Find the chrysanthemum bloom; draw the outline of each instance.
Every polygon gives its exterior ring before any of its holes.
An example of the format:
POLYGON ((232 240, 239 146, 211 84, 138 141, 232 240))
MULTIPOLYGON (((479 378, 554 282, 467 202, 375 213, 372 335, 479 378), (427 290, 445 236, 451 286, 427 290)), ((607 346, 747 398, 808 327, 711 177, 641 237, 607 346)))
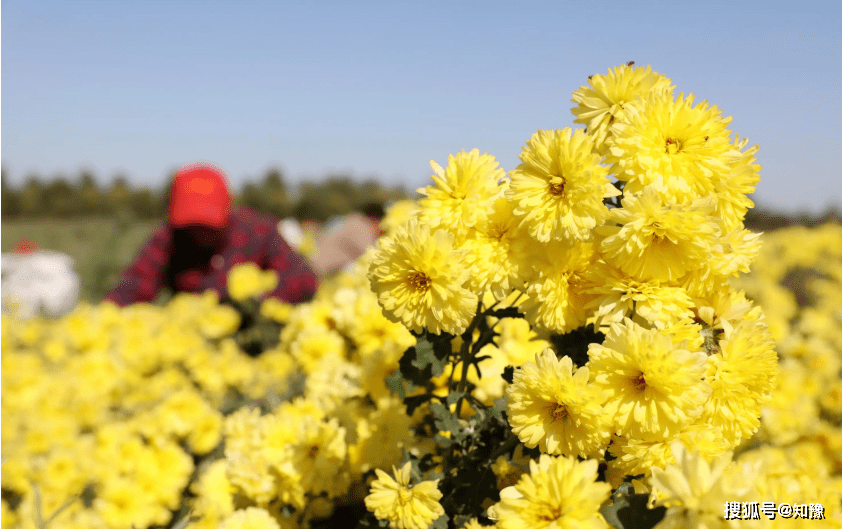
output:
POLYGON ((591 76, 588 80, 590 87, 583 86, 573 93, 572 101, 578 105, 570 110, 576 118, 573 123, 585 124, 589 135, 593 137, 597 150, 601 155, 605 154, 606 147, 605 140, 611 133, 611 124, 625 122, 628 110, 639 107, 643 98, 654 92, 665 92, 668 96, 672 95, 673 87, 669 78, 652 71, 650 66, 637 67, 628 64, 609 69, 606 75, 599 74, 591 76))
POLYGON ((207 311, 197 323, 203 335, 210 339, 219 339, 233 334, 240 327, 241 319, 239 312, 231 306, 225 305, 218 305, 207 311))
POLYGON ((701 420, 698 420, 674 436, 665 440, 646 441, 634 438, 615 436, 607 449, 614 458, 607 462, 607 468, 605 472, 606 480, 615 487, 619 486, 626 476, 642 475, 646 478, 650 476, 652 467, 663 468, 675 462, 671 446, 676 440, 687 446, 692 446, 708 460, 720 455, 731 449, 730 443, 722 438, 721 430, 717 427, 713 427, 701 420))
POLYGON ((594 245, 590 243, 576 243, 572 245, 558 242, 540 244, 530 239, 523 245, 520 254, 521 259, 532 264, 532 273, 524 276, 528 284, 526 289, 527 299, 520 305, 520 309, 525 315, 528 322, 541 328, 562 334, 566 333, 585 324, 588 314, 584 309, 593 297, 587 293, 588 285, 585 279, 585 273, 595 258, 594 245))
POLYGON ((604 260, 620 269, 630 276, 642 281, 660 281, 671 286, 689 271, 700 268, 711 255, 712 247, 721 232, 716 218, 712 216, 712 206, 709 200, 702 199, 686 205, 667 203, 651 188, 647 188, 641 195, 624 197, 622 207, 611 210, 611 220, 617 224, 602 226, 596 230, 603 237, 600 247, 604 260))
POLYGON ((278 277, 276 272, 272 270, 263 271, 254 263, 245 263, 232 268, 229 273, 227 286, 230 297, 235 301, 242 302, 253 297, 257 297, 273 289, 277 286, 278 277))
POLYGON ((729 279, 736 277, 741 273, 749 273, 751 264, 759 252, 761 245, 760 234, 741 228, 716 238, 715 242, 711 247, 710 259, 706 261, 699 267, 687 273, 678 283, 693 297, 706 297, 709 293, 728 289, 729 279))
POLYGON ((343 337, 336 331, 320 329, 317 327, 301 332, 287 348, 305 374, 310 374, 316 370, 320 361, 326 357, 337 359, 344 359, 346 347, 346 343, 343 337))
POLYGON ((590 344, 588 365, 592 380, 609 394, 604 408, 613 419, 616 431, 620 435, 650 440, 663 439, 675 435, 702 413, 704 404, 711 391, 710 385, 704 380, 706 356, 703 352, 690 352, 673 343, 670 337, 659 331, 646 329, 627 319, 624 324, 612 324, 603 344, 590 344))
POLYGON ((446 513, 439 502, 443 494, 438 489, 438 480, 430 481, 422 481, 410 486, 411 461, 407 463, 399 470, 393 466, 394 479, 385 472, 379 469, 375 469, 378 479, 371 483, 371 492, 365 499, 366 508, 380 520, 387 520, 393 529, 426 529, 437 519, 446 513))
POLYGON ((360 417, 356 422, 357 442, 349 447, 349 459, 352 465, 360 474, 374 468, 391 466, 400 461, 404 449, 408 449, 414 445, 415 439, 410 417, 406 413, 406 409, 401 399, 393 396, 388 396, 378 400, 376 410, 370 412, 364 417, 360 417))
POLYGON ((527 232, 541 242, 569 240, 590 240, 594 227, 603 223, 608 215, 608 209, 603 203, 603 197, 617 196, 621 193, 607 180, 607 168, 600 164, 600 156, 593 151, 593 140, 581 130, 572 131, 570 127, 559 130, 540 130, 533 134, 520 155, 521 164, 510 173, 512 180, 505 196, 516 205, 514 212, 527 232))
POLYGON ((502 490, 500 502, 489 508, 489 517, 496 520, 498 529, 530 529, 561 528, 602 529, 610 527, 599 512, 600 506, 609 498, 611 487, 608 483, 596 482, 598 466, 597 460, 579 461, 571 457, 554 457, 542 453, 538 462, 530 460, 530 474, 522 476, 516 485, 502 490))
POLYGON ((474 149, 469 152, 464 151, 448 157, 448 165, 444 169, 433 161, 430 162, 435 173, 432 177, 436 185, 418 189, 417 192, 426 196, 418 201, 419 208, 418 215, 421 223, 434 228, 440 227, 453 233, 457 244, 461 243, 467 235, 469 229, 477 225, 487 214, 486 202, 500 192, 498 184, 505 176, 505 172, 493 156, 486 153, 480 155, 478 149, 474 149))
POLYGON ((529 471, 529 463, 531 459, 529 456, 523 453, 523 446, 518 446, 510 460, 505 456, 499 456, 495 462, 490 466, 496 477, 497 488, 501 490, 514 485, 520 480, 521 476, 529 471))
POLYGON ((762 311, 746 298, 744 291, 738 291, 726 285, 725 287, 715 291, 707 292, 705 296, 695 298, 693 310, 696 320, 700 323, 706 351, 710 354, 719 352, 719 340, 730 335, 739 321, 746 319, 756 322, 762 319, 762 311))
POLYGON ((636 195, 648 187, 656 184, 663 195, 679 202, 687 201, 712 194, 715 182, 727 178, 730 174, 729 161, 733 160, 733 147, 729 138, 731 132, 726 128, 733 118, 723 118, 716 106, 710 107, 706 101, 694 106, 692 93, 685 99, 682 93, 676 101, 666 92, 652 92, 627 118, 627 123, 614 123, 605 162, 611 165, 611 171, 618 179, 627 182, 623 192, 636 195))
POLYGON ((694 315, 691 310, 693 303, 687 292, 681 287, 662 286, 656 281, 639 281, 626 275, 616 268, 600 260, 587 270, 586 277, 590 285, 587 292, 595 297, 585 309, 596 311, 593 318, 595 326, 608 328, 612 323, 620 323, 627 317, 637 321, 644 321, 662 330, 685 319, 692 319, 694 315))
POLYGON ((681 443, 677 442, 672 446, 677 464, 668 466, 665 470, 653 467, 650 482, 653 489, 654 505, 667 507, 667 511, 663 520, 657 525, 661 529, 709 529, 739 527, 746 522, 740 520, 726 521, 724 515, 726 502, 756 500, 750 495, 751 483, 760 476, 749 473, 740 484, 728 476, 739 471, 732 463, 732 453, 728 452, 715 458, 710 463, 696 451, 690 453, 681 443))
POLYGON ((528 362, 515 372, 512 385, 507 389, 508 401, 507 413, 512 430, 528 448, 539 446, 541 451, 553 455, 563 455, 589 457, 601 455, 608 444, 610 436, 609 421, 601 405, 602 397, 600 390, 589 382, 589 372, 587 366, 574 371, 571 358, 566 356, 558 360, 554 351, 548 348, 542 354, 536 355, 535 362, 528 362))
POLYGON ((767 327, 763 321, 747 317, 737 322, 732 331, 717 341, 718 352, 708 357, 706 378, 712 388, 712 393, 705 405, 703 416, 699 419, 721 428, 725 438, 735 447, 744 439, 750 438, 759 428, 762 406, 771 399, 778 372, 778 363, 773 341, 767 327))
POLYGON ((220 524, 219 529, 281 529, 276 519, 265 509, 256 507, 248 507, 244 509, 236 511, 227 518, 220 524))
POLYGON ((310 417, 304 417, 298 422, 297 441, 293 447, 292 462, 295 469, 300 475, 302 484, 307 491, 316 495, 325 491, 330 498, 346 493, 350 485, 349 473, 343 467, 346 460, 347 446, 345 439, 345 429, 339 426, 338 420, 334 418, 329 421, 316 420, 310 417))
POLYGON ((417 201, 407 199, 405 200, 400 200, 394 203, 389 207, 379 225, 388 237, 394 234, 397 228, 405 224, 413 216, 417 213, 419 207, 417 201))
POLYGON ((714 179, 715 200, 718 217, 722 219, 723 231, 732 231, 740 228, 748 209, 754 207, 754 203, 746 196, 753 193, 760 178, 759 172, 762 166, 754 163, 756 160, 755 155, 760 147, 756 145, 744 150, 749 140, 745 138, 741 139, 737 133, 732 144, 732 149, 724 156, 730 172, 724 178, 714 179))
POLYGON ((470 270, 469 278, 466 284, 470 290, 479 293, 490 290, 496 300, 502 300, 518 286, 517 278, 521 275, 519 269, 523 264, 514 254, 513 241, 519 236, 518 223, 513 214, 514 205, 504 197, 499 197, 492 203, 490 212, 484 220, 480 221, 461 248, 466 251, 465 264, 470 270))
POLYGON ((477 295, 462 287, 468 278, 469 271, 461 264, 465 252, 453 249, 453 235, 443 230, 431 231, 430 227, 419 223, 413 219, 392 238, 381 238, 369 269, 368 277, 386 316, 392 321, 402 323, 411 331, 422 332, 424 328, 437 335, 443 331, 453 334, 461 334, 467 327, 477 307, 477 295))

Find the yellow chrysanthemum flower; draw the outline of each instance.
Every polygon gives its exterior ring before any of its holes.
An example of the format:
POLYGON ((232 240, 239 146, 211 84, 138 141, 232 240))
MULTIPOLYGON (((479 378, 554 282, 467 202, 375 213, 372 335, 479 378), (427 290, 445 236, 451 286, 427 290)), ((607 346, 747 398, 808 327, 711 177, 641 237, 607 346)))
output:
POLYGON ((603 237, 600 247, 604 260, 640 281, 656 280, 667 284, 677 281, 689 271, 700 268, 709 257, 720 233, 716 218, 712 216, 712 206, 709 200, 700 200, 686 205, 667 202, 651 188, 647 188, 641 195, 624 197, 622 207, 611 210, 611 220, 617 224, 603 226, 597 230, 603 237))
POLYGON ((603 197, 617 196, 621 193, 607 180, 607 170, 600 162, 600 156, 593 151, 593 141, 581 130, 572 131, 570 127, 560 130, 540 130, 533 134, 520 155, 521 163, 511 174, 511 183, 506 193, 507 198, 515 204, 514 214, 520 221, 522 227, 533 237, 542 242, 569 240, 590 240, 594 226, 603 224, 608 216, 608 209, 603 203, 603 197))
POLYGON ((535 358, 535 362, 526 362, 514 375, 513 383, 507 390, 507 412, 511 429, 528 448, 539 446, 542 452, 557 455, 592 457, 601 455, 608 444, 610 436, 609 419, 601 406, 602 396, 600 390, 589 382, 589 372, 586 366, 574 371, 571 357, 557 358, 555 352, 549 348, 535 358))
POLYGON ((656 281, 641 281, 628 277, 615 267, 608 265, 603 261, 599 261, 587 270, 586 276, 591 287, 587 291, 595 297, 585 309, 596 309, 593 318, 595 326, 607 328, 613 323, 619 323, 628 317, 640 323, 644 321, 662 330, 687 319, 692 319, 694 315, 691 309, 693 303, 687 292, 681 287, 662 286, 656 281))
POLYGON ((593 137, 596 148, 601 155, 605 154, 606 140, 611 134, 611 126, 615 123, 624 123, 630 110, 638 108, 642 104, 642 100, 652 92, 664 92, 671 96, 673 87, 669 78, 652 71, 650 66, 635 67, 630 63, 609 70, 606 75, 597 74, 588 78, 589 87, 583 86, 573 93, 572 101, 578 105, 570 110, 576 118, 573 123, 585 124, 589 135, 593 137))
POLYGON ((407 199, 394 202, 386 211, 385 215, 381 221, 380 226, 384 231, 386 236, 393 236, 398 227, 405 225, 417 212, 420 207, 416 201, 407 199))
POLYGON ((280 300, 276 298, 267 298, 261 303, 260 310, 260 315, 279 323, 285 323, 289 318, 294 306, 291 304, 280 300))
POLYGON ((731 331, 718 340, 717 346, 718 352, 708 357, 706 379, 713 390, 700 420, 721 428, 724 436, 731 444, 732 448, 737 446, 741 440, 750 438, 759 428, 762 406, 772 398, 772 390, 775 386, 778 372, 777 355, 767 326, 761 321, 745 319, 738 321, 731 331))
POLYGON ((754 202, 746 196, 753 193, 760 178, 759 172, 762 166, 754 163, 756 160, 755 155, 760 147, 756 145, 744 150, 749 140, 745 138, 741 139, 737 133, 732 144, 732 149, 724 157, 729 168, 729 172, 726 178, 714 180, 714 186, 717 211, 717 215, 722 219, 724 231, 730 231, 738 229, 744 218, 748 209, 754 207, 754 202))
POLYGON ((230 335, 237 331, 241 323, 241 318, 239 312, 233 307, 226 305, 218 305, 204 313, 198 323, 199 329, 208 339, 220 339, 230 335))
POLYGON ((722 437, 721 430, 717 427, 712 427, 700 419, 675 436, 664 440, 647 441, 634 438, 615 436, 607 449, 614 458, 607 462, 606 480, 615 487, 619 486, 627 476, 643 475, 645 478, 651 475, 651 468, 664 468, 675 461, 672 451, 672 445, 677 440, 687 446, 692 446, 708 460, 720 455, 731 449, 730 443, 722 437))
POLYGON ((710 386, 704 379, 706 356, 703 352, 690 352, 675 344, 670 336, 655 330, 646 329, 627 319, 624 324, 612 324, 603 344, 590 344, 588 365, 592 380, 609 394, 604 408, 613 419, 617 434, 649 440, 663 439, 675 435, 702 413, 704 404, 711 392, 710 386))
POLYGON ((523 446, 518 446, 510 460, 505 456, 499 456, 491 466, 491 468, 495 475, 498 489, 503 489, 515 485, 525 473, 529 472, 529 463, 531 459, 529 456, 523 453, 523 446))
POLYGON ((229 271, 227 288, 231 299, 241 302, 254 297, 258 297, 265 293, 274 289, 277 285, 278 278, 276 272, 272 270, 262 270, 254 263, 245 263, 234 267, 229 271))
POLYGON ((402 323, 411 331, 422 332, 424 328, 437 335, 443 331, 453 334, 461 334, 467 327, 477 307, 477 295, 462 287, 468 278, 469 271, 462 265, 463 251, 453 249, 453 235, 443 230, 431 231, 429 226, 420 224, 413 219, 404 227, 399 229, 394 238, 381 238, 369 269, 368 277, 386 316, 392 321, 402 323))
POLYGON ((726 521, 724 515, 726 502, 757 501, 754 497, 750 496, 752 477, 756 478, 751 469, 735 467, 732 462, 732 453, 728 452, 715 458, 710 463, 697 451, 690 453, 681 443, 675 442, 672 450, 677 464, 668 466, 665 470, 653 468, 650 482, 653 489, 654 505, 667 507, 666 515, 657 527, 665 529, 707 529, 741 527, 742 520, 726 521), (735 474, 739 469, 747 474, 740 484, 735 482, 728 474, 735 474))
POLYGON ((479 293, 490 290, 496 300, 502 300, 518 286, 518 279, 521 275, 520 268, 524 264, 516 256, 514 242, 519 235, 518 223, 513 214, 514 204, 502 196, 493 201, 490 212, 485 220, 478 223, 470 238, 463 244, 462 249, 466 251, 465 264, 470 270, 469 278, 466 284, 470 290, 479 293))
POLYGON ((393 529, 426 529, 437 519, 446 513, 439 502, 443 494, 438 490, 438 480, 430 481, 423 481, 410 486, 411 461, 407 463, 399 470, 393 466, 394 479, 385 472, 379 469, 375 469, 378 479, 371 483, 371 492, 365 499, 366 508, 380 520, 387 520, 393 529))
POLYGON ((346 461, 347 447, 345 440, 345 429, 339 426, 338 420, 334 418, 326 422, 304 416, 297 424, 297 440, 293 448, 292 462, 295 469, 301 477, 302 484, 307 491, 317 494, 325 491, 330 498, 346 493, 351 484, 347 470, 343 468, 346 461))
POLYGON ((526 289, 527 297, 519 307, 529 323, 543 329, 564 334, 585 324, 588 316, 585 308, 592 298, 587 292, 588 286, 584 275, 595 258, 594 245, 590 243, 576 243, 572 245, 567 243, 555 242, 540 244, 529 238, 523 247, 520 258, 526 262, 531 263, 532 273, 526 276, 528 285, 526 289))
POLYGON ((730 174, 729 162, 734 156, 728 125, 732 118, 723 118, 717 107, 704 102, 694 106, 692 93, 685 99, 682 93, 675 101, 667 91, 653 92, 633 111, 625 123, 614 123, 605 162, 611 165, 611 171, 618 179, 626 182, 624 194, 640 194, 646 187, 655 186, 663 196, 681 202, 713 194, 716 182, 727 179, 730 174))
POLYGON ((385 397, 377 401, 377 408, 358 420, 356 424, 357 442, 349 448, 349 457, 351 464, 357 468, 360 473, 365 472, 373 468, 392 466, 400 461, 403 450, 411 448, 416 440, 413 431, 410 417, 406 415, 406 409, 401 400, 395 397, 385 397))
POLYGON ((505 172, 493 156, 486 153, 481 155, 477 148, 468 152, 463 151, 449 156, 447 168, 443 168, 433 161, 430 162, 435 173, 432 177, 436 185, 418 189, 417 192, 426 196, 418 201, 419 208, 418 215, 420 222, 433 228, 439 227, 452 232, 458 245, 468 236, 469 229, 477 225, 487 214, 485 203, 500 192, 498 184, 505 176, 505 172))
POLYGON ((530 474, 522 476, 517 484, 500 491, 500 502, 489 508, 488 516, 496 521, 498 529, 528 529, 561 528, 606 529, 610 527, 599 512, 600 505, 610 496, 611 485, 596 481, 598 466, 597 460, 579 461, 571 457, 555 457, 542 454, 539 461, 530 461, 530 474))
POLYGON ((219 529, 281 529, 276 519, 265 509, 256 507, 248 507, 244 509, 236 511, 219 524, 219 529))

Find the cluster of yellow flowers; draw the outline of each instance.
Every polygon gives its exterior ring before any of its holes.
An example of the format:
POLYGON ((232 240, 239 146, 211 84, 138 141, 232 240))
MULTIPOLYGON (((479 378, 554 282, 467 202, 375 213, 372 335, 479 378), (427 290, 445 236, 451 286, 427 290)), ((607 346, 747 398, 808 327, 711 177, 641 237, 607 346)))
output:
MULTIPOLYGON (((483 324, 494 331, 494 341, 477 347, 478 369, 451 363, 431 381, 436 395, 446 398, 458 373, 464 373, 475 400, 488 406, 504 398, 514 449, 490 457, 499 498, 489 498, 464 528, 608 527, 600 508, 612 503, 625 482, 667 511, 659 527, 754 527, 769 521, 724 520, 725 502, 822 503, 827 524, 841 524, 842 472, 842 259, 840 226, 789 230, 765 236, 765 247, 742 223, 759 176, 752 146, 732 135, 717 108, 674 93, 669 78, 630 63, 594 77, 573 95, 575 122, 588 128, 536 132, 523 149, 520 166, 506 174, 492 156, 473 150, 451 156, 445 168, 433 162, 433 182, 419 200, 394 204, 382 224, 387 234, 348 271, 324 283, 312 302, 294 306, 261 296, 275 286, 275 277, 250 264, 233 269, 228 284, 237 307, 220 305, 215 294, 175 296, 166 306, 82 306, 59 320, 2 318, 2 527, 149 527, 176 524, 180 507, 190 507, 188 528, 310 528, 342 508, 357 515, 360 506, 394 529, 422 529, 441 522, 445 513, 442 483, 452 476, 439 464, 429 477, 412 465, 425 456, 441 464, 444 455, 434 440, 452 433, 425 430, 422 405, 412 417, 385 383, 420 333, 451 336, 454 354, 478 339, 477 316, 501 308, 483 324), (235 338, 246 320, 281 326, 277 344, 255 358, 244 353, 235 338), (594 329, 585 359, 558 355, 557 337, 587 327, 594 329), (740 276, 760 254, 756 273, 740 276), (511 384, 504 381, 505 366, 515 366, 511 384), (240 311, 257 308, 245 321, 240 311)), ((474 412, 453 405, 450 412, 465 420, 474 412)), ((778 517, 777 525, 802 522, 778 517)))
MULTIPOLYGON (((35 319, 22 323, 4 316, 2 322, 2 488, 14 499, 4 503, 3 527, 36 527, 36 521, 57 513, 50 526, 75 527, 143 527, 166 524, 182 502, 182 493, 195 469, 193 457, 210 452, 220 442, 222 419, 219 409, 228 387, 248 391, 255 371, 249 359, 228 342, 214 343, 207 333, 218 335, 213 312, 221 309, 212 296, 179 296, 166 308, 139 305, 122 311, 111 305, 81 306, 60 321, 35 319)), ((285 384, 286 372, 276 376, 285 384)))
MULTIPOLYGON (((615 488, 628 476, 648 476, 676 459, 669 445, 678 439, 712 458, 734 448, 758 430, 762 406, 770 399, 778 368, 772 338, 761 311, 728 281, 746 271, 760 248, 758 237, 742 224, 759 174, 752 149, 727 129, 731 120, 706 102, 693 105, 693 96, 674 96, 669 78, 630 64, 590 78, 589 84, 573 94, 575 120, 588 128, 537 131, 522 150, 520 165, 506 176, 492 156, 474 150, 451 156, 445 169, 432 162, 434 185, 421 190, 418 213, 392 236, 382 240, 370 263, 369 278, 387 317, 416 332, 462 334, 485 302, 500 303, 514 292, 521 294, 518 306, 533 329, 542 334, 566 333, 590 323, 606 335, 602 343, 591 343, 586 364, 578 367, 549 348, 518 369, 507 392, 509 424, 524 444, 552 456, 595 458, 606 464, 606 477, 615 488)), ((536 505, 549 501, 571 502, 570 498, 543 498, 553 488, 539 487, 540 496, 496 509, 500 526, 537 526, 525 519, 557 519, 562 513, 546 518, 536 505)), ((563 464, 541 459, 541 473, 563 464)), ((596 478, 595 466, 585 473, 596 478)))

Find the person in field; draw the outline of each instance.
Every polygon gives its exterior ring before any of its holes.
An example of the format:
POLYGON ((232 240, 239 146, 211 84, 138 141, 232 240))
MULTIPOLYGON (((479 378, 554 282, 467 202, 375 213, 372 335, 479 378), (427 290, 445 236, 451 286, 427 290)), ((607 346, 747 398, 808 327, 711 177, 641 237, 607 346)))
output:
POLYGON ((312 261, 313 267, 320 277, 329 276, 352 265, 369 247, 374 245, 383 232, 380 224, 384 216, 384 207, 378 203, 370 203, 362 207, 360 211, 346 215, 339 226, 323 234, 317 242, 316 251, 312 261))
POLYGON ((293 251, 278 232, 276 218, 245 208, 231 209, 232 197, 227 177, 221 169, 209 163, 195 163, 182 168, 173 179, 167 223, 157 230, 132 264, 124 270, 116 287, 107 294, 106 299, 120 306, 154 300, 162 290, 198 293, 211 289, 217 292, 221 301, 227 301, 227 278, 231 267, 251 261, 265 270, 274 270, 278 276, 277 287, 266 295, 291 303, 306 302, 314 296, 317 286, 317 278, 304 257, 293 251))

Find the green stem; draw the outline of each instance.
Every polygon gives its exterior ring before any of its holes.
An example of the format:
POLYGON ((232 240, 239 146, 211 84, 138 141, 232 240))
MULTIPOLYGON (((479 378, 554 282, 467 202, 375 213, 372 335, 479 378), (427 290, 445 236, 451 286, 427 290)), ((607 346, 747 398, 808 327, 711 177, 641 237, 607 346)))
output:
POLYGON ((515 448, 519 441, 519 438, 510 431, 509 432, 508 437, 500 447, 496 450, 490 454, 489 459, 492 461, 496 460, 497 457, 506 453, 515 448))

